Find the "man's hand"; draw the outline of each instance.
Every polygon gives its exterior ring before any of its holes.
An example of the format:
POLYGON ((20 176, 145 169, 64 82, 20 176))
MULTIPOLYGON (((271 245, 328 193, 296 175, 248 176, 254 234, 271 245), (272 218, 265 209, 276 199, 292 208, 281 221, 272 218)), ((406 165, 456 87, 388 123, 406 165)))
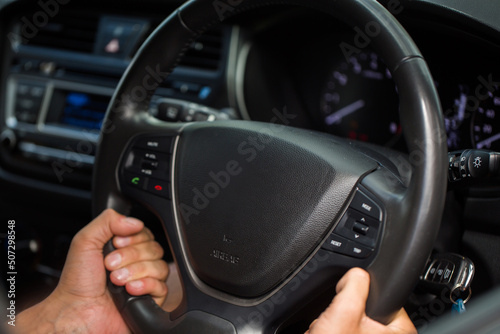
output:
POLYGON ((337 294, 327 309, 321 314, 319 318, 312 323, 306 334, 342 334, 346 333, 353 334, 417 334, 417 331, 405 311, 401 309, 393 321, 389 325, 384 325, 376 321, 369 318, 365 313, 366 301, 368 297, 370 278, 367 272, 359 268, 353 268, 346 273, 338 283, 336 287, 337 294))
POLYGON ((107 255, 105 259, 105 266, 111 273, 110 277, 112 282, 116 285, 121 286, 125 285, 127 292, 132 295, 139 295, 150 294, 158 305, 162 306, 165 300, 167 293, 167 287, 165 282, 169 271, 167 264, 161 259, 164 253, 162 247, 155 241, 153 236, 149 229, 145 228, 139 233, 131 236, 123 237, 117 236, 113 238, 113 243, 117 250, 107 255))
POLYGON ((107 241, 114 237, 113 242, 118 249, 105 258, 106 267, 112 271, 111 278, 116 285, 125 285, 128 292, 133 295, 152 294, 160 305, 164 301, 167 291, 165 280, 168 274, 168 266, 162 261, 163 251, 150 232, 141 221, 120 215, 109 208, 79 232, 73 239, 58 286, 47 299, 20 314, 15 329, 22 333, 68 333, 72 332, 85 333, 129 333, 129 330, 116 308, 106 288, 106 274, 102 251, 103 247, 107 241))

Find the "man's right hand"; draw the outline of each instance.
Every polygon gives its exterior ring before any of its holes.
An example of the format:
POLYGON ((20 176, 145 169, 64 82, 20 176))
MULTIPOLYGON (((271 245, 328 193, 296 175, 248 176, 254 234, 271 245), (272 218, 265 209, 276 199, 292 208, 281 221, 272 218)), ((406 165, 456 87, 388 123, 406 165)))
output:
POLYGON ((306 334, 413 334, 417 334, 417 331, 404 309, 400 310, 393 321, 386 326, 368 317, 365 312, 367 298, 369 292, 370 276, 365 270, 358 268, 353 268, 346 273, 338 283, 336 287, 337 294, 329 306, 310 326, 306 334))

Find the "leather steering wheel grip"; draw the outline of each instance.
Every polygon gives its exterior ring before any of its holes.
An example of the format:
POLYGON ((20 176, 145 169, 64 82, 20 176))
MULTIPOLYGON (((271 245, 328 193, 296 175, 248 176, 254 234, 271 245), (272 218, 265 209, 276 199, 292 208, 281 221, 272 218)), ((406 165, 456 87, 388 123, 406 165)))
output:
MULTIPOLYGON (((377 256, 368 268, 372 278, 367 309, 369 315, 382 322, 387 322, 402 305, 417 281, 419 268, 423 267, 436 237, 443 208, 446 186, 446 141, 440 104, 429 70, 418 49, 409 36, 393 16, 377 2, 372 0, 288 0, 284 1, 272 0, 194 0, 186 3, 168 17, 152 34, 140 49, 119 83, 106 114, 105 122, 112 131, 103 131, 96 157, 93 184, 93 211, 96 215, 109 206, 124 214, 130 209, 129 199, 123 195, 117 170, 130 138, 140 133, 157 131, 174 135, 182 131, 181 126, 174 124, 161 124, 147 116, 148 105, 156 87, 143 85, 152 68, 163 78, 171 72, 194 39, 210 27, 238 14, 255 8, 273 5, 291 5, 307 7, 324 12, 354 27, 363 28, 369 24, 378 31, 371 39, 371 47, 381 55, 392 74, 398 88, 400 100, 400 115, 413 167, 409 185, 396 193, 391 192, 377 171, 366 176, 361 183, 386 205, 387 217, 377 256)), ((150 297, 132 297, 125 294, 124 290, 110 285, 110 290, 119 309, 133 331, 139 333, 183 333, 192 332, 235 333, 246 326, 200 311, 181 312, 191 306, 185 300, 178 312, 169 314, 160 309, 150 297)), ((169 241, 173 249, 182 250, 181 237, 170 228, 169 241)), ((227 295, 225 307, 233 307, 234 313, 246 312, 244 305, 229 302, 233 297, 227 295)), ((268 333, 272 322, 263 324, 255 333, 268 333)), ((197 293, 192 285, 186 285, 187 296, 197 293)), ((172 208, 164 208, 164 215, 173 214, 172 208)), ((276 312, 273 317, 282 316, 276 312)))

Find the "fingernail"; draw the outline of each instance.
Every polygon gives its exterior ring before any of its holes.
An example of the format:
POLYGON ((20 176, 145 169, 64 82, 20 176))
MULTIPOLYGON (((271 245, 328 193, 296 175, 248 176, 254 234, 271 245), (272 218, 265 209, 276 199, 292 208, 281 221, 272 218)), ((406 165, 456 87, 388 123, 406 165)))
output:
POLYGON ((135 218, 131 217, 125 217, 124 220, 126 222, 130 224, 130 225, 137 226, 142 225, 142 222, 139 220, 135 218))
POLYGON ((122 268, 117 270, 112 273, 115 278, 120 281, 124 281, 128 278, 130 274, 128 269, 126 268, 122 268))
POLYGON ((128 283, 132 288, 137 289, 142 289, 144 287, 144 283, 142 281, 138 280, 139 281, 132 281, 128 283))
POLYGON ((122 258, 120 254, 118 253, 113 253, 106 258, 106 260, 108 264, 108 269, 112 269, 117 267, 121 264, 122 258))
POLYGON ((129 237, 115 237, 114 242, 117 247, 124 247, 129 245, 131 241, 131 238, 129 237))

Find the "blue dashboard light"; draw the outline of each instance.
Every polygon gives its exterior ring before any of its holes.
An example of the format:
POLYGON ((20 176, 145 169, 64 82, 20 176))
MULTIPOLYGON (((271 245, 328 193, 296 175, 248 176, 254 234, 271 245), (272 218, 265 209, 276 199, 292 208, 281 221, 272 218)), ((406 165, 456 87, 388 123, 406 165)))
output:
POLYGON ((203 86, 205 87, 202 87, 199 93, 199 96, 197 96, 201 99, 205 99, 209 96, 211 92, 211 88, 207 86, 203 86))
POLYGON ((75 93, 69 93, 66 98, 67 99, 67 103, 74 106, 81 107, 89 103, 89 97, 87 94, 75 93))

